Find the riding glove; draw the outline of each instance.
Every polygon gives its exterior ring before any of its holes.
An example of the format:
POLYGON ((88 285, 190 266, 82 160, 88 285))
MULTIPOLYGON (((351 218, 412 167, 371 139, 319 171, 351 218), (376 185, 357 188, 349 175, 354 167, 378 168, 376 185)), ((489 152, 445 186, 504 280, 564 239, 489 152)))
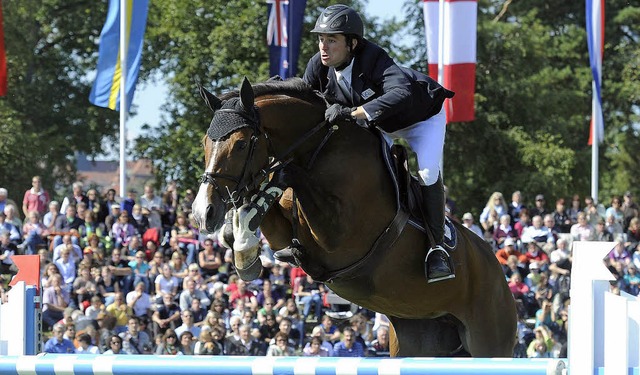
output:
POLYGON ((351 113, 356 109, 340 105, 342 104, 335 103, 328 108, 325 112, 325 119, 328 123, 333 124, 339 121, 351 121, 355 120, 351 113))

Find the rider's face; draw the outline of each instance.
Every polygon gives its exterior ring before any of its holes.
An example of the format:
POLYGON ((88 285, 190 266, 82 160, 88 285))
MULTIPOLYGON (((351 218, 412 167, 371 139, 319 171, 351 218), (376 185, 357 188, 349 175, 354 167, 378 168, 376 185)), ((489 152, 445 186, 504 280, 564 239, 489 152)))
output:
POLYGON ((350 58, 350 50, 347 45, 345 35, 341 34, 319 34, 318 39, 318 43, 321 59, 323 65, 333 67, 341 65, 350 58))

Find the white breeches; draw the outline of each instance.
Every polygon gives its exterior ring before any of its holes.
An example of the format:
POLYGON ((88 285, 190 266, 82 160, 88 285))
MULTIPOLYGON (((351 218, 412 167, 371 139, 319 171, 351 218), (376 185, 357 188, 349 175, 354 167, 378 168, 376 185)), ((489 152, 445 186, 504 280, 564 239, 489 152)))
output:
POLYGON ((426 120, 414 124, 406 128, 390 133, 383 132, 388 143, 392 144, 394 139, 402 138, 406 140, 411 148, 416 153, 420 177, 426 186, 430 186, 436 182, 440 173, 440 169, 443 153, 446 128, 446 116, 443 108, 438 114, 426 120))

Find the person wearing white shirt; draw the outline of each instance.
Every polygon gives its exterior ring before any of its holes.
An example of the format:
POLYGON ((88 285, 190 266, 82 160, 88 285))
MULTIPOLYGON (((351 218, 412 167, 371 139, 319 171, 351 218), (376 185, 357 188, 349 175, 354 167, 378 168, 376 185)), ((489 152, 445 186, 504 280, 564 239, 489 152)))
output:
POLYGON ((99 348, 96 346, 91 344, 91 338, 89 334, 85 333, 79 335, 78 339, 79 345, 75 352, 77 354, 100 354, 99 348))

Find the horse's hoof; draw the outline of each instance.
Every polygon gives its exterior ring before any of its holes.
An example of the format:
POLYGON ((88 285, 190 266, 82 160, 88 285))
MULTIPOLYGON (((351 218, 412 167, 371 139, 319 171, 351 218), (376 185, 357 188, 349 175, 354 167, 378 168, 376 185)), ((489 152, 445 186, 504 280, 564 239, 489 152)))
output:
POLYGON ((245 281, 252 281, 258 278, 261 273, 263 268, 260 256, 258 256, 254 262, 246 268, 240 268, 236 267, 236 270, 241 279, 245 281))
POLYGON ((291 247, 288 247, 281 250, 275 251, 274 254, 274 258, 279 261, 282 262, 288 263, 295 267, 298 267, 299 265, 294 255, 291 247))

